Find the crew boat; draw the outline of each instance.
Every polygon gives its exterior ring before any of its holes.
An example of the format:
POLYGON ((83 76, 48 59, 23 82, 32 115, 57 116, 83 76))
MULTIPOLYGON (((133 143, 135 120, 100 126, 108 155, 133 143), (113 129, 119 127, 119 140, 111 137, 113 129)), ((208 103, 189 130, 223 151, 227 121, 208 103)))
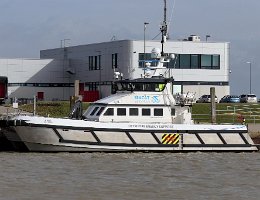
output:
POLYGON ((7 126, 3 127, 6 137, 15 144, 23 144, 28 151, 43 152, 60 152, 65 151, 74 152, 91 152, 95 151, 106 152, 134 152, 139 151, 152 152, 177 152, 200 151, 257 151, 245 125, 226 125, 204 124, 194 124, 191 114, 192 99, 185 96, 176 97, 172 95, 171 88, 174 81, 171 77, 166 78, 167 69, 163 65, 175 56, 164 53, 163 46, 166 40, 167 31, 166 14, 161 28, 162 38, 162 50, 157 49, 153 49, 152 54, 153 61, 145 61, 146 68, 143 77, 132 80, 124 80, 119 72, 115 72, 115 76, 116 80, 113 85, 114 94, 92 103, 83 115, 79 115, 81 101, 76 102, 74 109, 69 118, 53 118, 37 116, 28 116, 18 115, 6 121, 7 126), (151 66, 151 62, 156 63, 151 66))

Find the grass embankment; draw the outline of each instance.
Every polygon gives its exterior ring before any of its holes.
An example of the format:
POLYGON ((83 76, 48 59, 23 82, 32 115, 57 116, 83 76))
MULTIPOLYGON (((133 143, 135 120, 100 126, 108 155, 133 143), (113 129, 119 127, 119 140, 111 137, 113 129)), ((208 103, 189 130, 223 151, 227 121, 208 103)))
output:
MULTIPOLYGON (((70 107, 70 102, 68 101, 62 101, 60 102, 37 102, 36 111, 37 114, 42 116, 57 117, 68 117, 71 110, 70 107)), ((33 113, 33 104, 27 104, 25 105, 21 105, 20 108, 21 109, 25 111, 33 113)), ((86 110, 89 105, 89 103, 82 103, 83 109, 83 111, 86 110)))

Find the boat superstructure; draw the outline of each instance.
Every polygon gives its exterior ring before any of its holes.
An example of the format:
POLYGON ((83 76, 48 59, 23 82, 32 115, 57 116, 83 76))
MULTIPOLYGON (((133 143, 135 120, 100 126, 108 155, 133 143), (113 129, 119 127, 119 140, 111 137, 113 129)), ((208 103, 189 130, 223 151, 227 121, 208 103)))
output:
MULTIPOLYGON (((173 96, 171 87, 174 82, 172 77, 166 78, 167 69, 164 64, 175 56, 168 54, 163 51, 163 46, 166 40, 167 34, 166 12, 164 16, 164 21, 161 28, 162 36, 162 50, 157 49, 153 49, 152 54, 153 61, 144 61, 146 66, 142 78, 131 80, 125 80, 120 76, 120 72, 114 72, 117 79, 113 85, 114 94, 91 104, 85 113, 81 115, 76 112, 80 106, 80 102, 76 103, 76 106, 70 118, 54 118, 35 116, 25 116, 19 115, 7 120, 4 128, 6 137, 15 144, 22 144, 28 151, 41 151, 45 152, 62 151, 79 151, 83 152, 94 151, 151 151, 166 152, 209 151, 258 151, 249 135, 246 126, 241 124, 235 125, 194 124, 191 115, 192 98, 183 96, 177 98, 173 96)), ((166 0, 165 1, 165 13, 166 11, 166 0)))

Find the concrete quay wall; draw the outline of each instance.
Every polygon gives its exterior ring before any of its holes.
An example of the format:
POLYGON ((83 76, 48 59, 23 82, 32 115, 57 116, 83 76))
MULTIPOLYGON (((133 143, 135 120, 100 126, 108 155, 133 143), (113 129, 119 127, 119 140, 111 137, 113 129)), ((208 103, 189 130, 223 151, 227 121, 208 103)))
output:
POLYGON ((260 144, 260 124, 252 124, 254 123, 250 124, 252 123, 248 124, 248 131, 250 136, 253 140, 255 144, 260 144))

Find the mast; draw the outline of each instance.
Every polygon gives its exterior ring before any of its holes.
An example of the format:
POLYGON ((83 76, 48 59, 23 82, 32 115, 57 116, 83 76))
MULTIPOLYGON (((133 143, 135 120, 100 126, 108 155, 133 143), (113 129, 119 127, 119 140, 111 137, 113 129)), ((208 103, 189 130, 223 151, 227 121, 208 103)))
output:
POLYGON ((161 41, 162 47, 161 56, 164 56, 164 43, 166 42, 167 36, 167 21, 166 23, 167 17, 166 18, 167 10, 167 4, 166 0, 164 0, 164 19, 162 25, 160 29, 162 34, 162 37, 161 41))

